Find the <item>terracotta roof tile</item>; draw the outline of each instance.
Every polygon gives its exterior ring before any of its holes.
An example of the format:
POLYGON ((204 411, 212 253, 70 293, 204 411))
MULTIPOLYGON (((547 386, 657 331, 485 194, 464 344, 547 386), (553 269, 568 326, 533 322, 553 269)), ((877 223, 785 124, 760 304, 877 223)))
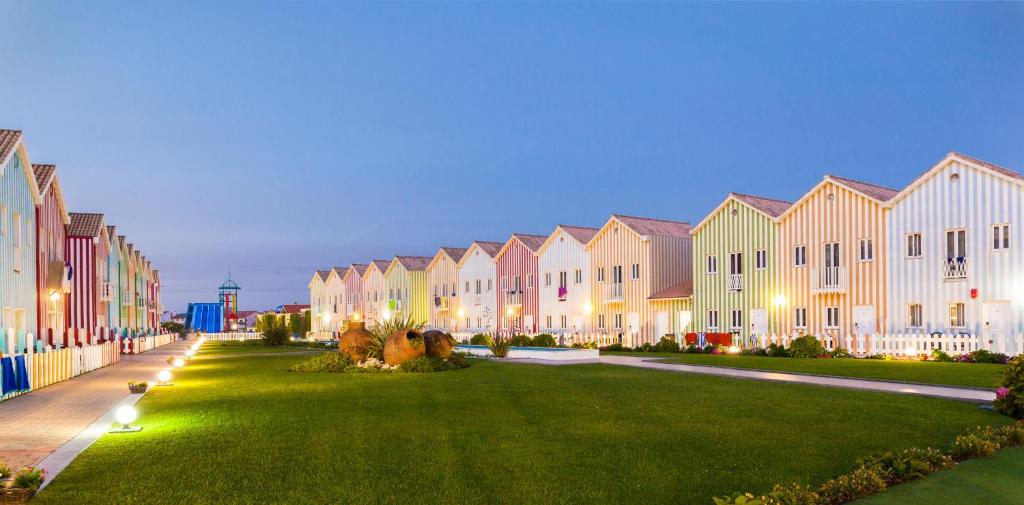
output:
POLYGON ((390 260, 382 260, 376 259, 371 262, 382 272, 386 271, 389 266, 391 262, 390 260))
POLYGON ((45 194, 56 173, 56 166, 51 164, 33 164, 32 166, 35 176, 37 185, 41 194, 45 194))
POLYGON ((693 284, 692 280, 687 280, 669 287, 650 296, 648 299, 652 300, 663 299, 671 299, 686 298, 692 296, 693 292, 693 284))
POLYGON ((1020 173, 1010 169, 997 165, 954 151, 949 154, 951 154, 963 158, 972 162, 986 167, 1001 174, 1014 178, 1024 180, 1024 176, 1020 173))
POLYGON ((311 305, 307 304, 283 304, 282 307, 282 313, 289 314, 296 314, 301 312, 305 309, 309 309, 311 305))
POLYGON ((454 262, 458 263, 468 250, 467 248, 447 247, 441 247, 445 252, 454 262))
POLYGON ((116 240, 117 238, 116 231, 116 227, 112 225, 107 225, 107 229, 108 237, 112 240, 116 240))
POLYGON ((580 243, 584 244, 588 243, 593 236, 599 231, 599 228, 584 227, 567 225, 557 225, 562 229, 580 243))
POLYGON ((100 237, 104 225, 103 220, 103 214, 95 213, 70 213, 71 223, 65 227, 67 236, 90 237, 100 237))
POLYGON ((325 281, 331 272, 328 270, 318 270, 317 269, 316 274, 320 277, 321 281, 325 281))
POLYGON ((657 235, 681 237, 688 237, 691 226, 688 222, 674 221, 613 214, 614 217, 635 232, 641 235, 657 235))
POLYGON ((879 201, 886 202, 900 192, 898 190, 874 184, 829 174, 830 178, 838 182, 864 194, 879 201))
POLYGON ((731 193, 735 198, 756 209, 772 217, 780 217, 792 204, 791 202, 752 195, 737 193, 731 193))
POLYGON ((22 134, 21 130, 0 129, 0 162, 2 162, 8 158, 16 145, 22 134))
POLYGON ((488 255, 493 258, 495 257, 504 245, 504 243, 484 241, 474 241, 475 244, 488 255))
POLYGON ((368 267, 368 264, 353 264, 349 267, 353 269, 354 269, 357 275, 362 276, 365 272, 368 267))
POLYGON ((431 257, 411 256, 396 256, 396 258, 408 271, 420 271, 426 269, 432 259, 431 257))
POLYGON ((514 233, 512 237, 515 237, 529 249, 535 253, 543 244, 547 240, 548 236, 533 235, 514 233))

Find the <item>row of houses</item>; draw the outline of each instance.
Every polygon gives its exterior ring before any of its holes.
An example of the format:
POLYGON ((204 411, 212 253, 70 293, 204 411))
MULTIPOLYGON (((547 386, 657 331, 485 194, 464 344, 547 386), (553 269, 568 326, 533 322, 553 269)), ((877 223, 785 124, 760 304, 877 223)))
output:
POLYGON ((113 335, 129 336, 155 333, 159 326, 160 304, 160 275, 148 258, 99 213, 69 212, 57 167, 51 164, 35 164, 30 161, 23 133, 19 130, 0 129, 0 352, 6 355, 98 343, 111 339, 113 335))
POLYGON ((316 272, 309 285, 315 332, 336 332, 343 320, 356 316, 371 319, 406 316, 455 332, 551 333, 558 335, 609 335, 631 345, 695 331, 755 335, 811 334, 840 339, 878 334, 971 334, 992 342, 1016 339, 1024 330, 1024 177, 1020 173, 957 153, 952 153, 900 190, 829 174, 795 202, 733 192, 693 227, 688 222, 613 214, 601 227, 557 225, 548 235, 514 234, 502 242, 474 241, 466 247, 441 247, 433 257, 400 256, 316 272))

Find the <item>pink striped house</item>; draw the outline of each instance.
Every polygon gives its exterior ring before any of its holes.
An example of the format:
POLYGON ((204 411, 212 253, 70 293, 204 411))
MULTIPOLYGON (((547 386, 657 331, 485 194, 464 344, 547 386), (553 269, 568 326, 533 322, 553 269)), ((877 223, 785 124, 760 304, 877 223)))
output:
POLYGON ((105 268, 100 269, 98 265, 106 265, 109 246, 103 214, 91 213, 70 213, 70 224, 66 227, 65 238, 65 256, 71 268, 71 292, 66 305, 67 328, 76 335, 74 341, 69 340, 68 345, 91 343, 96 340, 97 327, 106 327, 106 314, 98 314, 98 309, 101 305, 101 294, 104 283, 108 282, 105 268))
POLYGON ((521 234, 515 233, 504 245, 495 257, 498 286, 497 295, 497 306, 499 317, 498 331, 508 335, 536 333, 539 316, 538 258, 536 253, 546 240, 548 236, 521 234))
POLYGON ((37 251, 37 326, 41 343, 45 346, 63 342, 67 322, 65 316, 65 299, 70 288, 67 278, 67 264, 65 258, 65 227, 70 224, 70 217, 66 207, 62 190, 55 165, 33 164, 32 166, 42 199, 42 204, 37 207, 36 231, 37 251))

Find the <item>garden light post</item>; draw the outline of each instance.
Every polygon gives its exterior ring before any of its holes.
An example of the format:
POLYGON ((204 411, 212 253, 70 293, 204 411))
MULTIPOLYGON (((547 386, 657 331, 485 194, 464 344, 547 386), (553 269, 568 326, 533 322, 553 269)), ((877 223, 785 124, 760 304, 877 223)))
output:
POLYGON ((137 426, 132 426, 131 423, 137 420, 138 416, 137 410, 133 406, 125 405, 118 408, 115 412, 115 420, 122 426, 119 428, 112 428, 108 433, 129 433, 141 431, 143 427, 137 426))

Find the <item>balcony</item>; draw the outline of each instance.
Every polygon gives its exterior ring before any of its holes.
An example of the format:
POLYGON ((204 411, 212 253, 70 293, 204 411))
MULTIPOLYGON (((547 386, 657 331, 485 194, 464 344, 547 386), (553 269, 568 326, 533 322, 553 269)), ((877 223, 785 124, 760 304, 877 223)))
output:
POLYGON ((727 277, 727 290, 731 292, 738 292, 742 290, 743 286, 743 274, 729 274, 727 277))
POLYGON ((557 299, 559 302, 566 301, 568 296, 568 291, 566 286, 559 286, 557 289, 557 299))
POLYGON ((811 271, 811 290, 813 294, 845 293, 847 291, 848 281, 847 273, 845 267, 828 267, 820 269, 815 269, 811 271))
POLYGON ((436 310, 440 312, 445 312, 449 310, 449 297, 445 296, 434 296, 434 305, 436 310))
POLYGON ((968 272, 969 263, 967 257, 958 257, 956 258, 948 258, 943 261, 942 269, 944 281, 955 281, 966 280, 968 272))
POLYGON ((102 282, 100 288, 99 297, 100 301, 106 302, 107 301, 111 301, 113 297, 112 285, 108 282, 102 282))
POLYGON ((522 306, 522 292, 510 292, 505 294, 505 305, 513 308, 522 306))
POLYGON ((623 285, 620 281, 620 283, 611 283, 605 286, 605 302, 619 302, 623 300, 623 294, 624 292, 623 285))
POLYGON ((392 299, 388 301, 388 309, 393 312, 400 312, 402 309, 402 300, 396 299, 392 299))

